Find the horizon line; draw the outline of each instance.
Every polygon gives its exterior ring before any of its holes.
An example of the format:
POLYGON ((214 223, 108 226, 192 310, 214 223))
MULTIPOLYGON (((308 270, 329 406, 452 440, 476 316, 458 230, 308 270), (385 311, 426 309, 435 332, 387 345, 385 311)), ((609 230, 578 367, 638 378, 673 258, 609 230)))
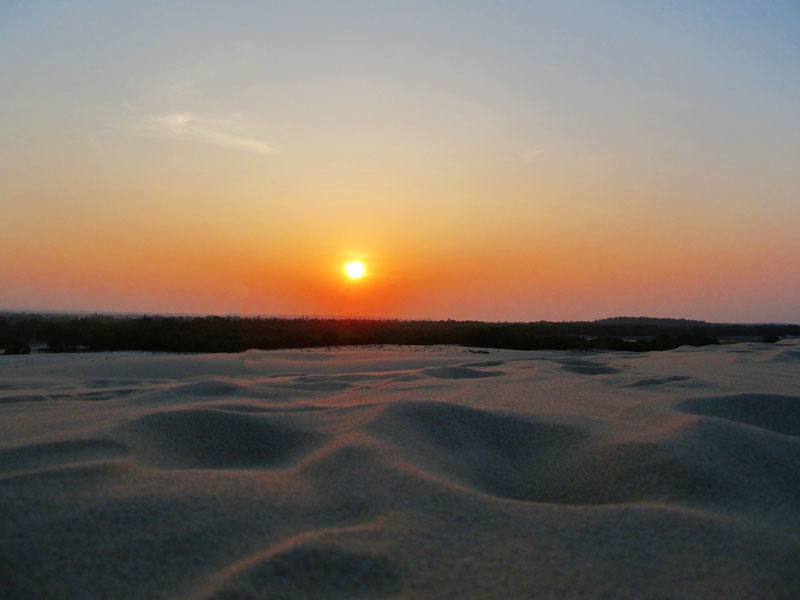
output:
POLYGON ((151 312, 73 309, 36 309, 0 308, 0 315, 13 314, 65 315, 88 316, 94 315, 103 316, 138 317, 152 316, 165 317, 210 317, 233 318, 264 318, 294 320, 310 319, 329 320, 400 321, 415 322, 447 321, 489 323, 536 323, 540 322, 561 323, 595 322, 613 319, 648 319, 682 321, 710 324, 755 325, 800 325, 800 321, 712 321, 683 317, 671 317, 640 315, 617 315, 588 319, 574 319, 552 320, 545 319, 531 320, 496 320, 474 319, 390 317, 281 313, 239 313, 233 312, 225 313, 197 312, 151 312))

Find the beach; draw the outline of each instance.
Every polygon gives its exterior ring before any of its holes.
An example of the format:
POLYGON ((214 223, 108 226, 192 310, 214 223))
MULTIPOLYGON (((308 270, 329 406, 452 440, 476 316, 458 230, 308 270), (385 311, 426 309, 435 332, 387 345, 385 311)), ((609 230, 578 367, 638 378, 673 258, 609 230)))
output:
POLYGON ((488 350, 453 346, 386 346, 209 354, 121 352, 0 356, 0 598, 154 598, 800 598, 800 339, 775 343, 738 343, 654 352, 488 350))

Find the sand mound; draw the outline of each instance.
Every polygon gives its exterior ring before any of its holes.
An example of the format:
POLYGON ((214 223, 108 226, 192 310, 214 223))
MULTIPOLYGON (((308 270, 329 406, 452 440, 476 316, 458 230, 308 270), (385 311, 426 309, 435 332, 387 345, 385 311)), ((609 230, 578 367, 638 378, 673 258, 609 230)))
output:
POLYGON ((326 598, 370 598, 391 595, 400 590, 401 574, 386 557, 370 553, 352 552, 330 545, 302 544, 267 556, 248 560, 245 565, 233 567, 234 572, 220 588, 204 597, 213 600, 264 598, 264 590, 269 590, 270 597, 281 598, 313 597, 326 598))
POLYGON ((678 405, 679 409, 689 413, 716 417, 767 429, 779 433, 795 436, 800 436, 800 396, 790 396, 770 394, 747 393, 713 397, 696 398, 690 399, 678 405))
POLYGON ((800 361, 800 350, 794 349, 782 349, 765 357, 765 360, 772 362, 785 363, 796 363, 800 361))
POLYGON ((542 423, 509 415, 448 404, 427 402, 423 403, 401 403, 391 406, 373 425, 372 430, 380 438, 394 445, 402 456, 417 466, 433 470, 439 475, 496 496, 530 500, 535 494, 533 489, 537 471, 586 435, 581 430, 563 425, 542 423))
POLYGON ((800 403, 795 355, 800 344, 783 340, 779 345, 749 344, 737 353, 725 346, 646 354, 491 351, 491 360, 475 362, 465 348, 371 348, 243 353, 239 355, 74 354, 0 358, 0 595, 4 600, 110 598, 557 598, 800 598, 800 403))
POLYGON ((496 377, 504 374, 498 371, 481 371, 474 368, 454 366, 452 367, 434 367, 423 369, 421 373, 428 376, 440 379, 470 379, 492 377, 496 377))
POLYGON ((489 360, 491 361, 472 362, 461 365, 462 367, 475 369, 476 368, 480 368, 501 366, 507 363, 506 361, 500 360, 489 360))
POLYGON ((557 360, 556 362, 562 365, 562 369, 569 372, 585 375, 617 374, 622 372, 620 369, 607 365, 602 362, 580 359, 557 360))
POLYGON ((418 468, 429 470, 437 476, 490 495, 524 501, 574 505, 591 505, 652 500, 691 500, 710 484, 690 462, 682 460, 670 451, 669 444, 644 443, 613 443, 593 436, 584 428, 562 424, 544 422, 512 415, 437 403, 405 403, 392 405, 375 423, 372 429, 379 438, 391 443, 399 454, 418 468))
POLYGON ((0 397, 0 404, 10 404, 20 402, 37 402, 50 400, 51 398, 43 394, 29 393, 24 394, 6 394, 0 397))
POLYGON ((690 377, 682 376, 667 376, 663 377, 651 377, 642 379, 630 384, 630 387, 649 387, 663 385, 667 384, 688 381, 692 379, 690 377))
POLYGON ((771 515, 779 522, 798 521, 800 514, 791 507, 800 507, 800 463, 797 459, 800 454, 800 439, 776 434, 766 430, 757 430, 724 420, 702 418, 668 440, 673 455, 696 474, 699 485, 690 490, 691 494, 685 499, 691 504, 713 510, 767 515, 771 515))
POLYGON ((84 440, 71 440, 31 445, 0 450, 0 472, 5 473, 15 471, 33 470, 84 461, 120 456, 127 452, 126 447, 112 440, 100 439, 88 439, 84 440))
POLYGON ((156 412, 122 425, 117 429, 118 435, 127 445, 135 457, 147 464, 161 468, 224 468, 281 467, 302 456, 318 445, 322 436, 316 433, 296 430, 266 416, 249 414, 241 414, 212 409, 189 409, 183 410, 156 412))

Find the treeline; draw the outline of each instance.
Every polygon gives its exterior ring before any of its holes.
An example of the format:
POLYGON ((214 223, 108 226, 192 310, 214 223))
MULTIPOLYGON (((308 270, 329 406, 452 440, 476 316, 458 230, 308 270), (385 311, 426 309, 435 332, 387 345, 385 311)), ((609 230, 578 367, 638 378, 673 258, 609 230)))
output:
POLYGON ((699 346, 718 343, 720 338, 746 337, 775 341, 782 335, 800 335, 800 325, 758 325, 718 324, 678 320, 614 319, 591 322, 490 323, 471 321, 417 321, 307 318, 298 319, 270 318, 145 316, 133 317, 99 315, 83 316, 27 314, 10 313, 0 317, 0 346, 7 353, 25 353, 38 343, 51 352, 79 351, 124 350, 191 352, 237 352, 249 349, 273 349, 382 344, 418 345, 450 344, 477 347, 527 350, 542 349, 603 349, 644 351, 672 349, 682 345, 699 346))

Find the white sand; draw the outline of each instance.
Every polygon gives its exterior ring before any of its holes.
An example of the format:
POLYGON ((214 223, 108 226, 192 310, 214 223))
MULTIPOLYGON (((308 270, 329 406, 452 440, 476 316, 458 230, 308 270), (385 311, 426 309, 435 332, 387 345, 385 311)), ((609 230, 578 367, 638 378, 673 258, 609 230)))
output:
POLYGON ((0 598, 135 598, 800 598, 800 341, 784 341, 775 345, 745 344, 645 354, 493 351, 483 355, 452 347, 256 352, 232 355, 75 354, 0 357, 0 598))

